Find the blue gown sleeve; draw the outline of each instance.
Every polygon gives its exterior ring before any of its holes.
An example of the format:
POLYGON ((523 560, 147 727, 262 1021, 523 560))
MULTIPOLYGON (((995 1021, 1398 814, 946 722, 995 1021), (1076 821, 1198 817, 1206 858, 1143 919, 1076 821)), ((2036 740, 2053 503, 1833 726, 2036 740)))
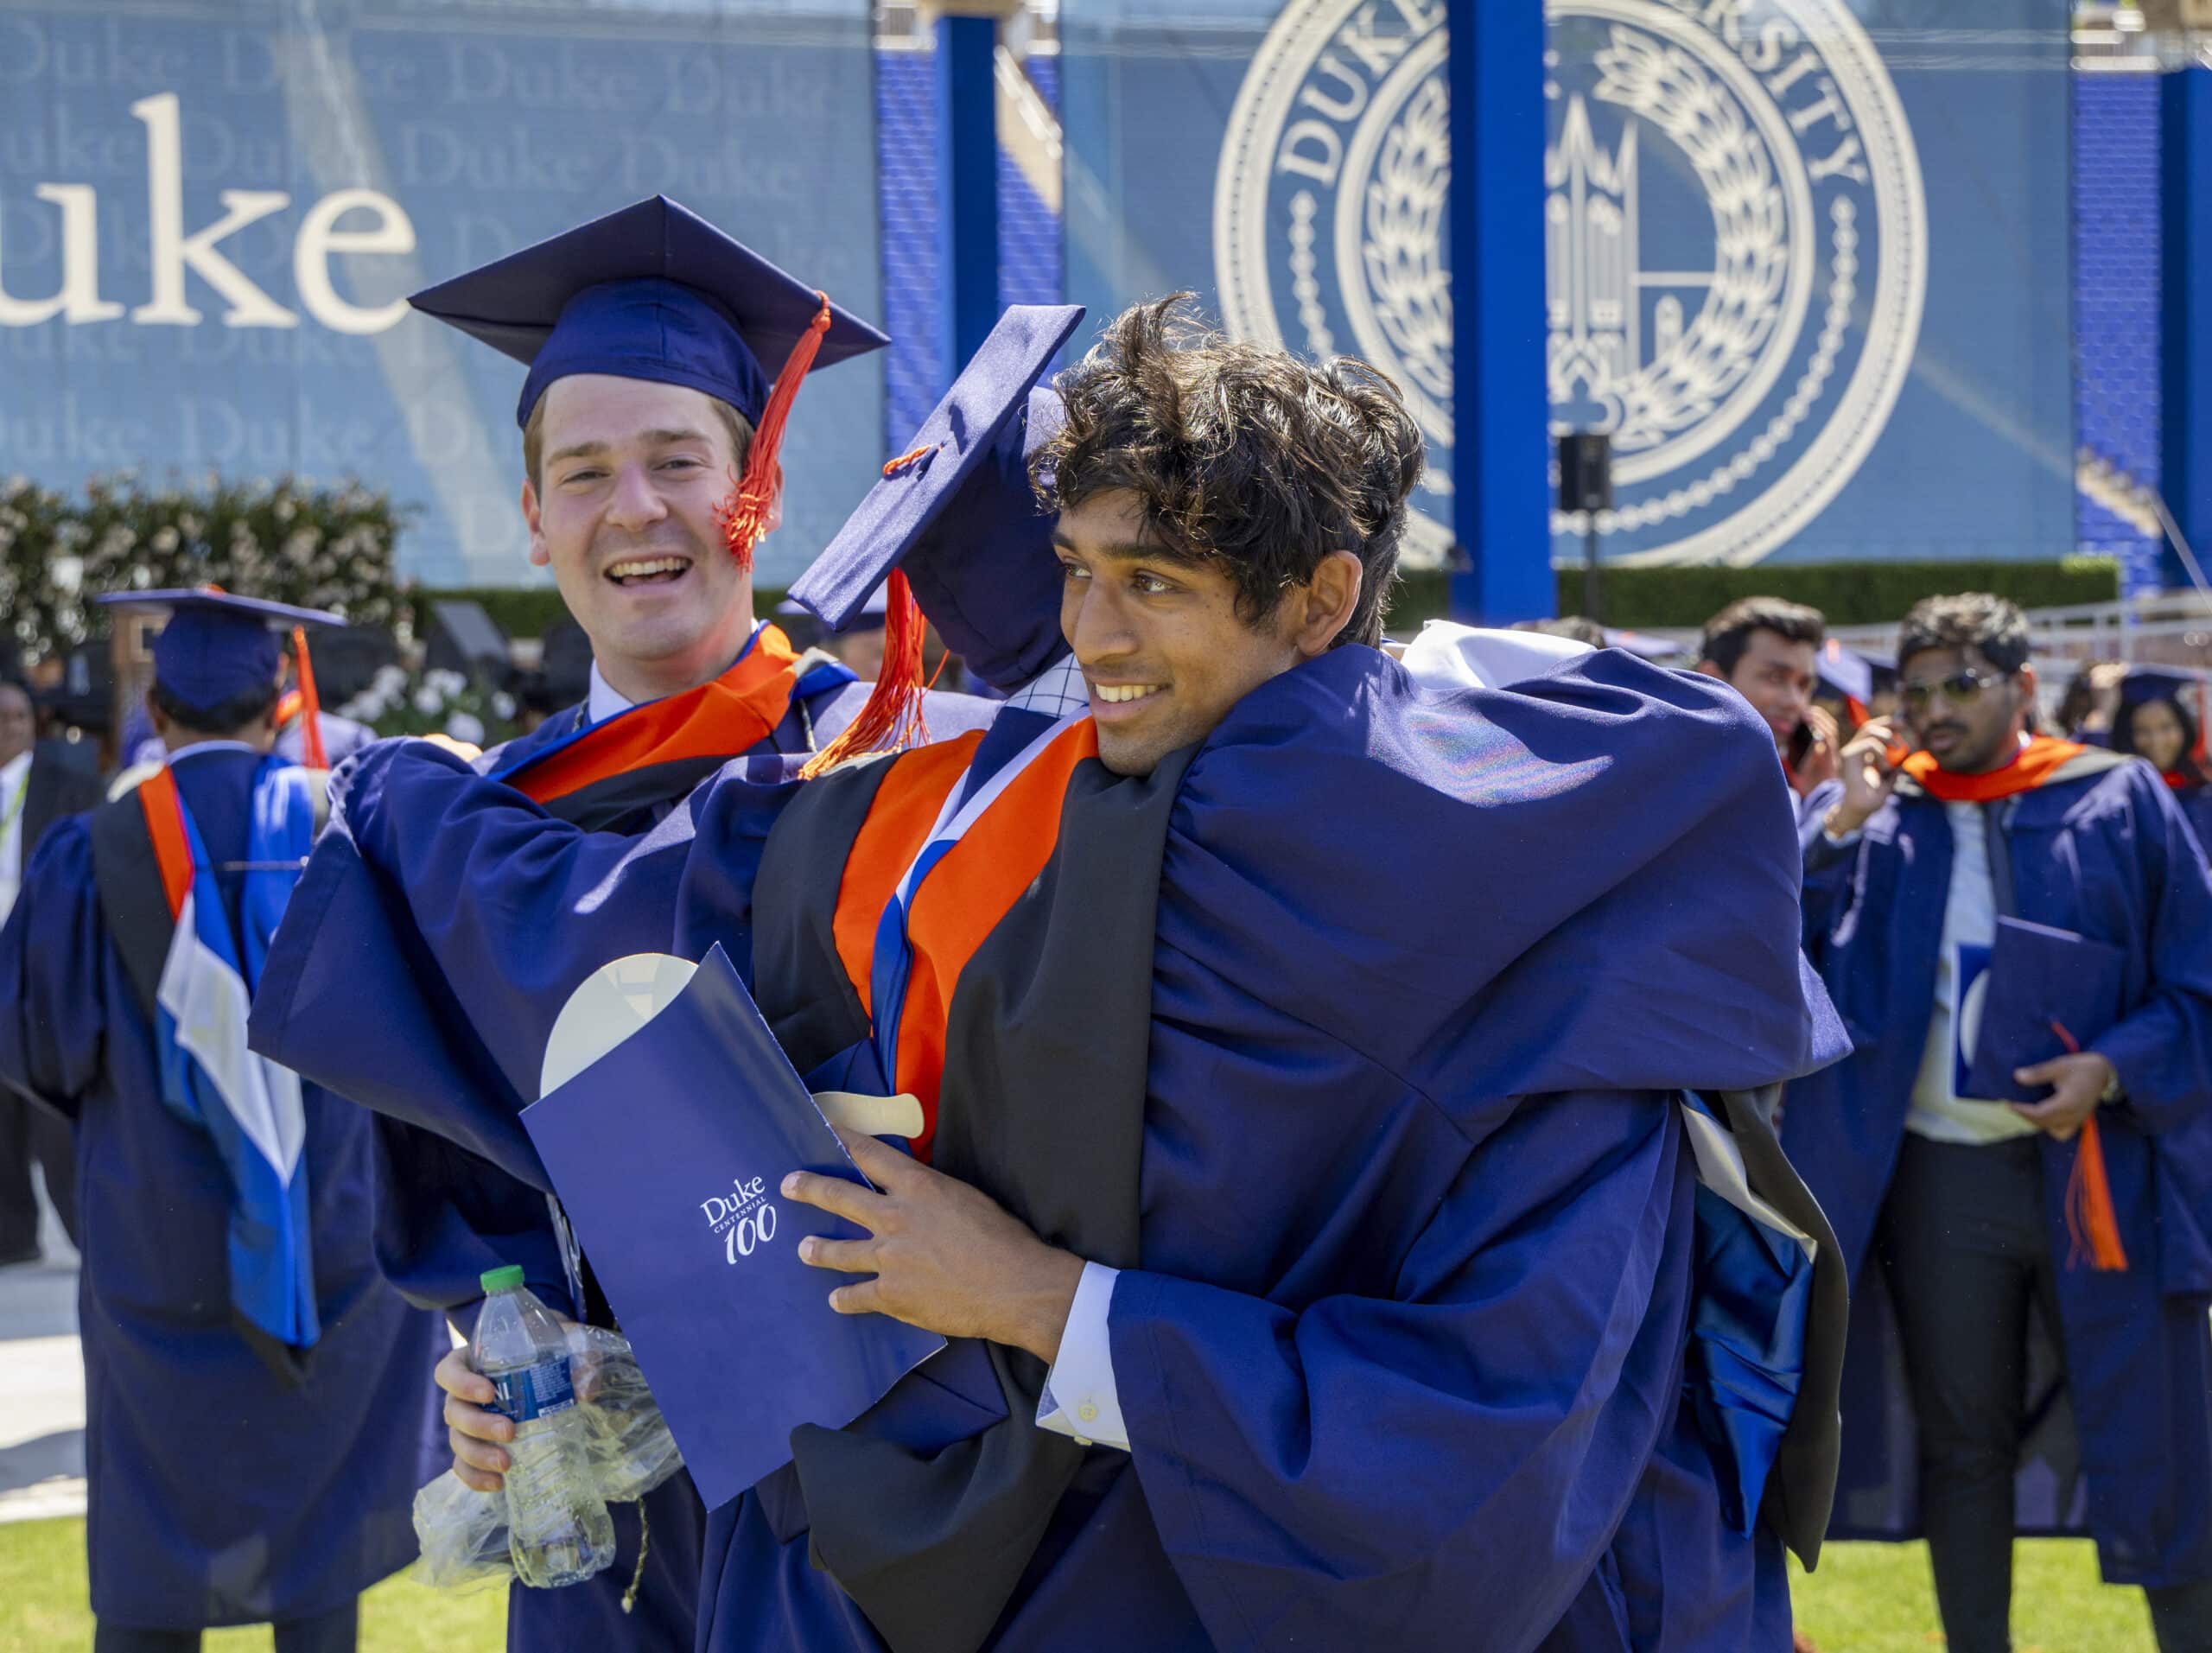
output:
POLYGON ((252 1017, 252 1047, 340 1094, 436 1133, 541 1189, 548 1183, 516 1116, 537 1094, 544 1042, 568 996, 594 969, 632 952, 674 951, 696 957, 719 940, 739 962, 750 963, 750 874, 786 790, 741 778, 711 780, 650 832, 637 837, 582 832, 427 741, 389 741, 372 746, 340 771, 333 786, 333 817, 279 930, 252 1017))
POLYGON ((2136 823, 2133 846, 2149 895, 2146 942, 2151 964, 2149 996, 2092 1046, 2113 1063, 2132 1113, 2152 1134, 2163 1133, 2199 1119, 2212 1099, 2212 874, 2171 790, 2145 765, 2131 766, 2136 823))
POLYGON ((568 1275, 548 1196, 444 1139, 416 1125, 379 1115, 376 1119, 376 1256, 384 1277, 415 1307, 443 1313, 467 1329, 474 1317, 461 1314, 481 1299, 480 1275, 492 1268, 522 1265, 529 1287, 557 1313, 574 1314, 568 1275))
POLYGON ((1688 1167, 1672 1107, 1655 1095, 1590 1092, 1532 1097, 1472 1154, 1407 1256, 1392 1298, 1324 1297, 1297 1313, 1260 1297, 1139 1269, 1121 1273, 1109 1312, 1114 1373, 1136 1468, 1166 1553, 1217 1641, 1224 1645, 1310 1645, 1371 1646, 1382 1625, 1394 1644, 1529 1649, 1543 1640, 1597 1567, 1656 1444, 1675 1419, 1688 1290, 1688 1167))
POLYGON ((1803 934, 1808 952, 1819 962, 1819 942, 1831 929, 1840 908, 1847 903, 1859 845, 1855 836, 1839 845, 1827 838, 1823 826, 1827 812, 1841 796, 1841 783, 1834 780, 1823 783, 1797 805, 1797 826, 1804 870, 1802 893, 1803 934))
POLYGON ((98 1084, 102 1071, 106 1007, 102 979, 104 938, 92 879, 91 838, 85 819, 74 817, 55 823, 30 857, 17 900, 0 935, 0 1081, 33 1101, 73 1119, 84 1096, 98 1084))

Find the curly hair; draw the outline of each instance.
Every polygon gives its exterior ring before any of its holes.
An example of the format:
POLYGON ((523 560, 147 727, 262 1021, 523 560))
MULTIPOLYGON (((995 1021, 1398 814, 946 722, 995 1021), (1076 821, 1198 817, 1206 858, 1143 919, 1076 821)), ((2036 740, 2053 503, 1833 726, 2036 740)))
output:
POLYGON ((1913 654, 1934 648, 1973 648, 2004 674, 2016 674, 2027 665, 2031 652, 2031 630, 2024 612, 2014 602, 1992 594, 1977 592, 1931 596, 1913 606, 1902 621, 1897 645, 1897 661, 1901 669, 1913 654))
POLYGON ((1332 644, 1380 644, 1408 513, 1408 499, 1423 473, 1423 439, 1392 380, 1368 364, 1345 357, 1310 363, 1283 351, 1226 339, 1198 321, 1187 292, 1128 308, 1108 325, 1097 346, 1057 380, 1066 421, 1033 458, 1033 479, 1044 510, 1065 511, 1103 493, 1128 491, 1140 499, 1147 537, 1171 560, 1218 564, 1237 588, 1236 613, 1258 626, 1336 550, 1351 550, 1363 564, 1362 589, 1352 616, 1332 644))

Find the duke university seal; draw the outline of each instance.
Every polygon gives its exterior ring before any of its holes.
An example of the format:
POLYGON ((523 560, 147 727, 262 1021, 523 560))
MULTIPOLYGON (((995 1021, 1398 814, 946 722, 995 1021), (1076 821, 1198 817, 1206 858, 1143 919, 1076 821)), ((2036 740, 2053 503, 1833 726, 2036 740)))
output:
MULTIPOLYGON (((1911 364, 1927 277, 1926 213, 1913 141, 1891 78, 1845 0, 1548 0, 1542 236, 1549 399, 1554 429, 1605 429, 1612 436, 1616 509, 1599 519, 1609 558, 1624 563, 1755 563, 1790 541, 1844 488, 1880 435, 1911 364)), ((1452 441, 1446 0, 1288 0, 1243 78, 1215 181, 1217 286, 1232 332, 1311 353, 1360 355, 1395 378, 1433 446, 1428 508, 1448 510, 1448 451, 1452 441)), ((1580 533, 1580 519, 1555 515, 1554 533, 1580 533)))

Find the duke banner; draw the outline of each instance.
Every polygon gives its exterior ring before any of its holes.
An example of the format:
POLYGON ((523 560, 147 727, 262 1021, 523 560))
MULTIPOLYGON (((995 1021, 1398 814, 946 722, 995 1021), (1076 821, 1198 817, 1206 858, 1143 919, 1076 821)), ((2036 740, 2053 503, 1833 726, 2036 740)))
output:
MULTIPOLYGON (((404 295, 650 194, 671 194, 865 318, 881 314, 868 8, 833 0, 234 0, 155 6, 123 0, 0 0, 0 472, 61 487, 112 471, 362 478, 415 510, 402 571, 432 585, 518 583, 530 576, 519 511, 518 366, 407 310, 404 295)), ((763 581, 783 584, 825 543, 878 472, 882 366, 870 359, 823 374, 799 400, 785 447, 785 521, 761 548, 763 581)))
MULTIPOLYGON (((1604 556, 1624 563, 2061 556, 2073 548, 2073 412, 2069 350, 2068 7, 2050 0, 1548 0, 1541 156, 1544 200, 1524 255, 1541 258, 1552 426, 1611 433, 1617 509, 1599 520, 1604 556)), ((1070 296, 1100 311, 1178 287, 1198 287, 1230 331, 1307 353, 1362 355, 1396 378, 1429 438, 1433 467, 1420 502, 1431 550, 1449 540, 1452 400, 1446 39, 1452 0, 1063 0, 1070 296)), ((1580 518, 1554 516, 1554 554, 1580 556, 1580 518)), ((1525 152, 1484 157, 1484 165, 1530 164, 1525 152)))

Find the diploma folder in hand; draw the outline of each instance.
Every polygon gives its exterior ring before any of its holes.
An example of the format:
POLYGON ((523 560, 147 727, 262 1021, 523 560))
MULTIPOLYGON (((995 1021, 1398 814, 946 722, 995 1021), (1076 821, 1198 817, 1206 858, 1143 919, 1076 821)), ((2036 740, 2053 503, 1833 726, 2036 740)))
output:
POLYGON ((548 1046, 548 1092, 521 1116, 709 1509, 718 1508, 790 1460, 789 1435, 801 1423, 841 1428, 868 1408, 908 1370, 945 1345, 938 1337, 880 1315, 840 1316, 825 1300, 847 1277, 803 1264, 797 1249, 802 1237, 862 1238, 852 1224, 780 1195, 782 1178, 798 1168, 863 1181, 772 1035, 719 946, 693 972, 683 960, 648 954, 607 966, 572 997, 548 1046))
POLYGON ((2120 1019, 2126 958, 2120 947, 2069 931, 2009 917, 1999 919, 1987 963, 1978 1027, 1961 1033, 1972 1040, 1961 1097, 1993 1102, 2037 1102, 2048 1099, 2050 1088, 2020 1086, 2012 1078, 2013 1070, 2044 1062, 2075 1048, 2086 1049, 2120 1019))

